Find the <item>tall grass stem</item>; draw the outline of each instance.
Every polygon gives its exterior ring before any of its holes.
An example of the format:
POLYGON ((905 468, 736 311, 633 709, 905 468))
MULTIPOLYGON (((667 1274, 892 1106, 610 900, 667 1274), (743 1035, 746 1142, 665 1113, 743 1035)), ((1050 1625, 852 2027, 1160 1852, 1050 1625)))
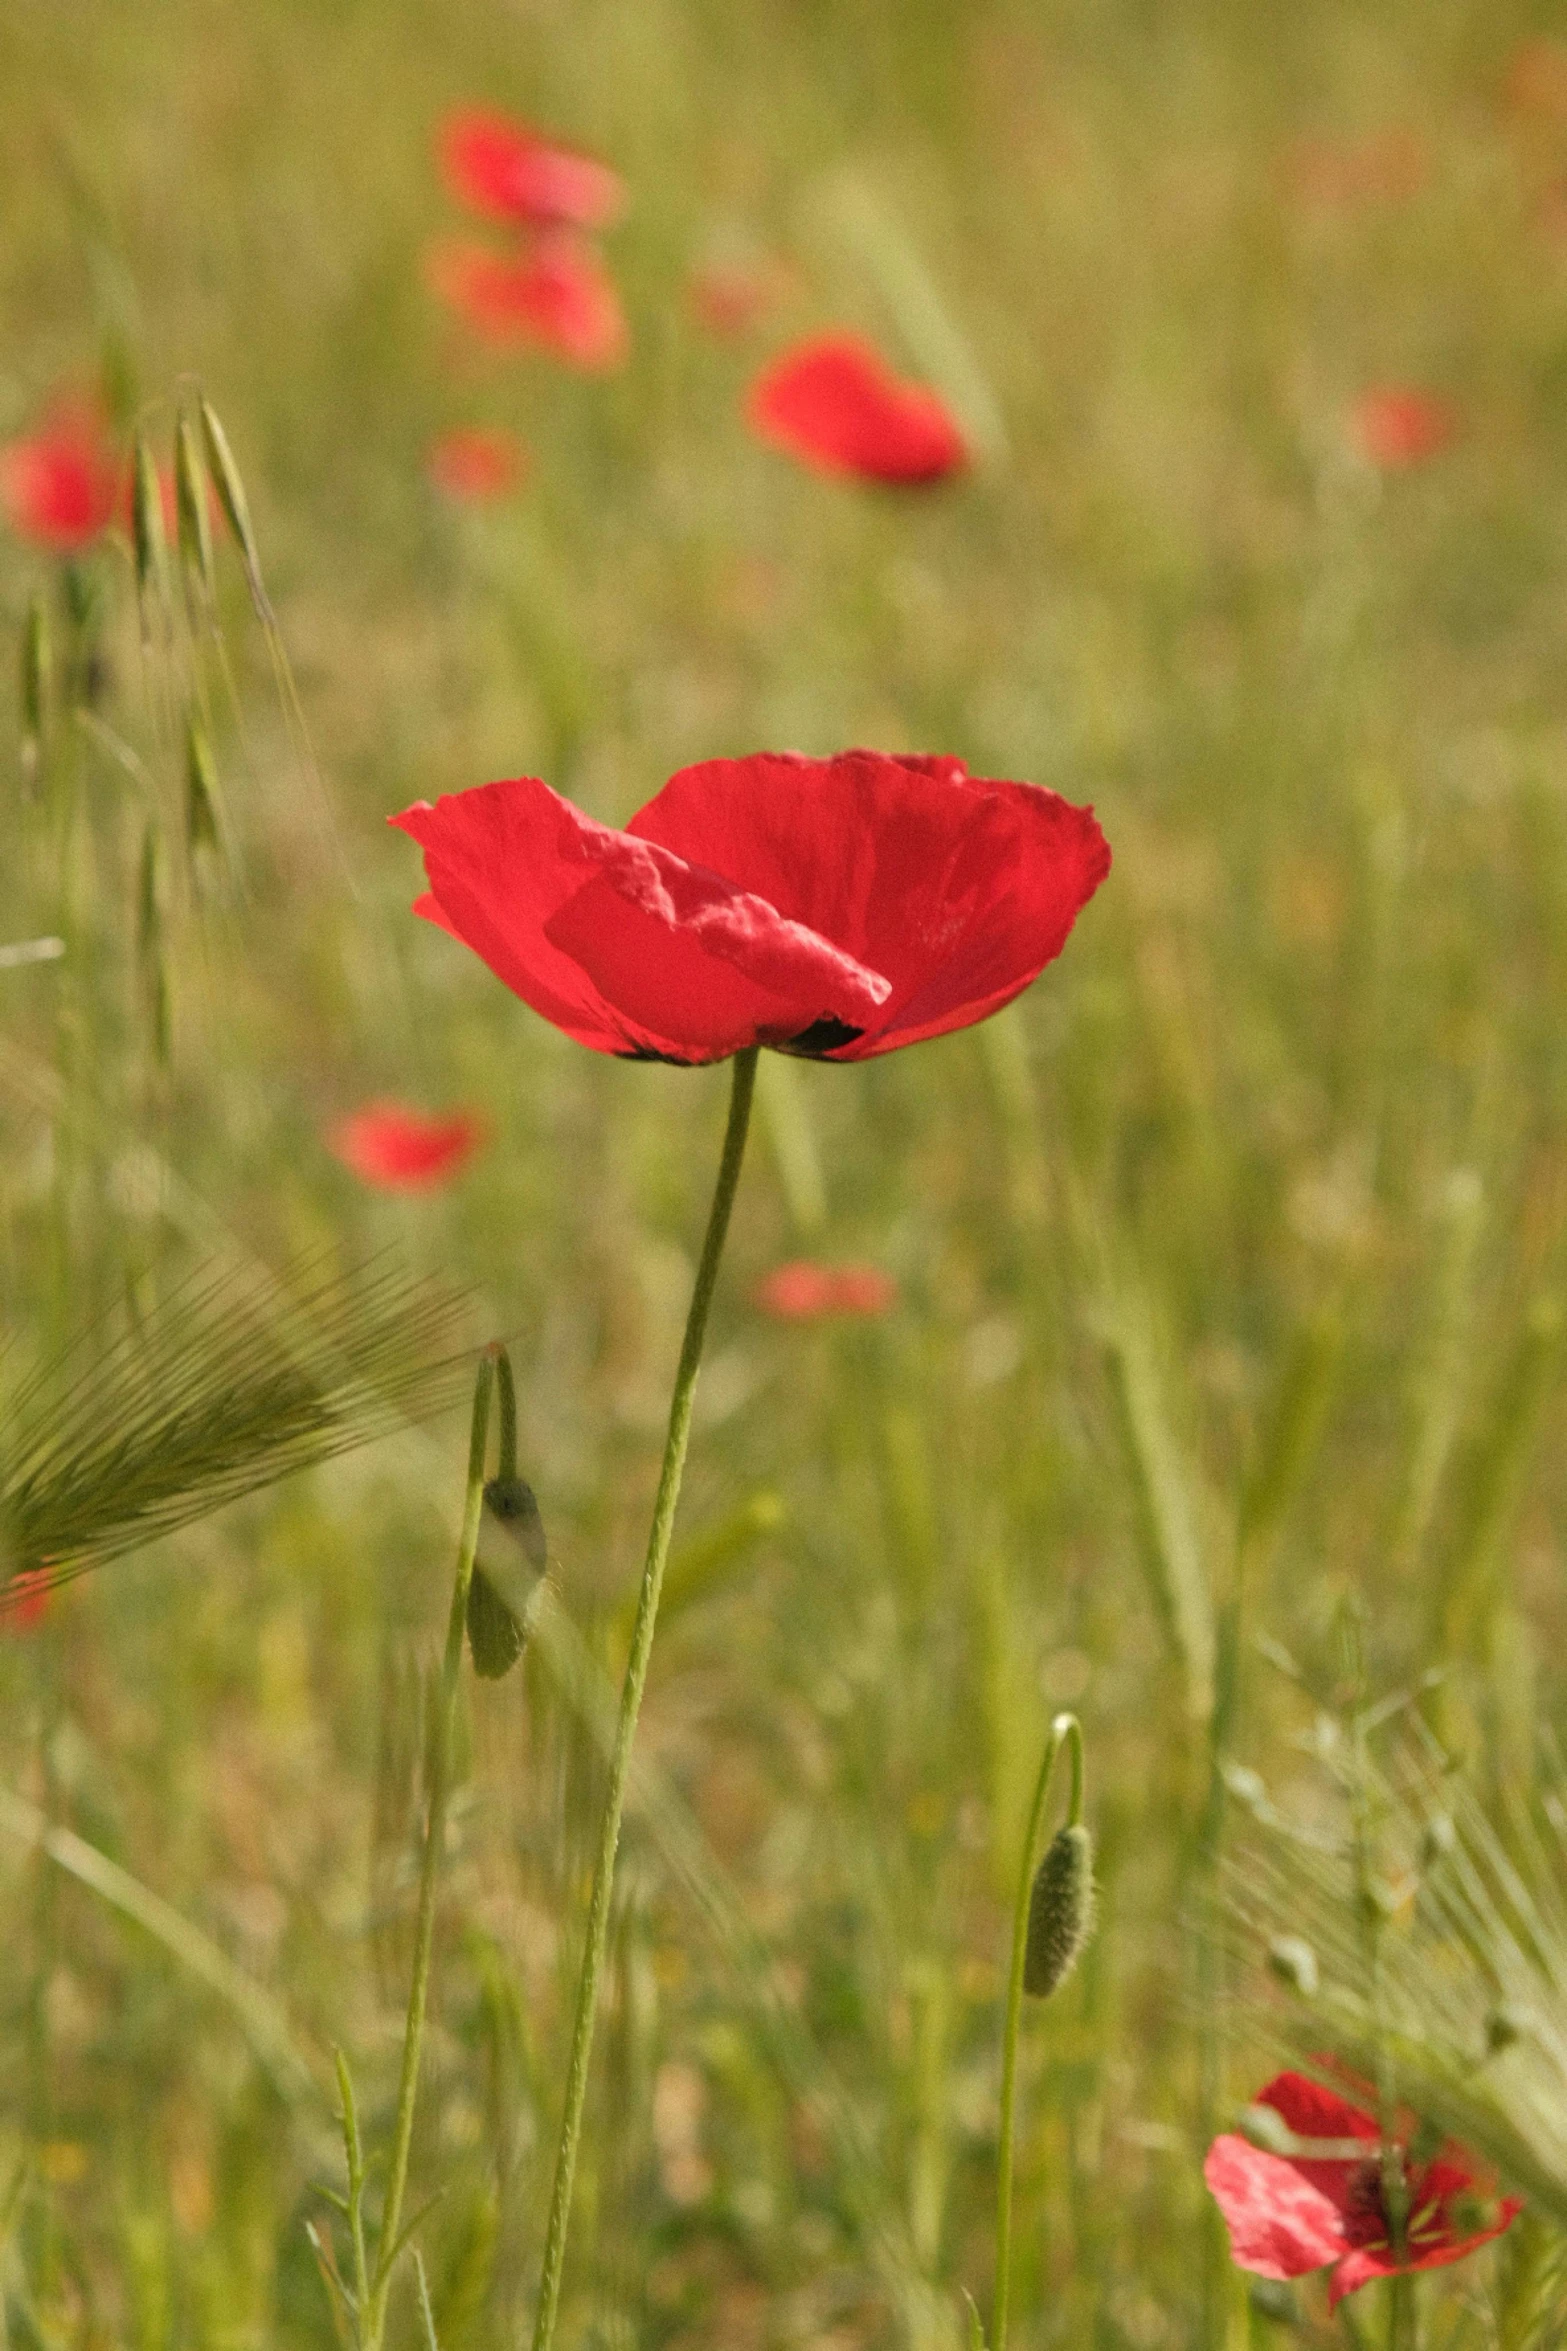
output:
POLYGON ((461 1666, 467 1603, 480 1529, 491 1391, 500 1350, 492 1347, 481 1360, 475 1386, 464 1512, 431 1746, 428 1809, 420 1875, 415 1948, 388 2179, 361 2339, 364 2351, 378 2351, 383 2332, 390 2279, 400 2247, 399 2228, 407 2176, 425 2023, 438 1878, 445 1832, 453 1725, 461 1666))
POLYGON ((648 1670, 665 1567, 682 1478, 708 1317, 743 1159, 756 1080, 758 1049, 753 1047, 735 1055, 728 1123, 702 1252, 694 1284, 672 1396, 667 1435, 618 1715, 591 1894, 533 2337, 533 2351, 549 2351, 557 2315, 600 1980, 607 1941, 610 1899, 632 1747, 648 1670))

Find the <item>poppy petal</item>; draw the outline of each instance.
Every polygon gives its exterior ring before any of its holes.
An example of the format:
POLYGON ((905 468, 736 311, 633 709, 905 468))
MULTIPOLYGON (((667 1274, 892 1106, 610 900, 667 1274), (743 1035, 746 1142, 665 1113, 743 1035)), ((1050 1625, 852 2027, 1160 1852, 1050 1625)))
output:
POLYGON ((382 1189, 409 1191, 432 1189, 452 1179, 471 1156, 482 1139, 482 1123, 467 1112, 429 1115, 392 1101, 374 1102, 336 1123, 327 1138, 333 1154, 364 1181, 382 1189))
POLYGON ((447 921, 514 991, 583 1042, 613 1051, 654 1052, 682 1060, 717 1060, 757 1041, 783 1043, 826 1017, 856 1029, 875 1016, 890 984, 830 941, 712 871, 669 851, 594 822, 535 779, 524 778, 452 796, 392 819, 425 847, 428 879, 447 921))
POLYGON ((1092 814, 1032 785, 972 779, 957 760, 903 758, 856 750, 825 761, 777 753, 681 770, 633 820, 628 830, 708 865, 844 946, 859 962, 890 977, 892 992, 862 1037, 831 1049, 832 1058, 860 1059, 967 1025, 1010 1002, 1060 952, 1077 914, 1109 870, 1110 854, 1092 814))
POLYGON ((1225 2133, 1213 2140, 1204 2163, 1204 2179, 1219 2205, 1229 2231, 1232 2255, 1237 2265, 1259 2275, 1278 2280, 1294 2278, 1338 2260, 1347 2249, 1343 2218, 1337 2202, 1291 2161, 1256 2147, 1237 2134, 1225 2133))
POLYGON ((1483 2229, 1458 2238, 1449 2234, 1425 2248, 1412 2242, 1402 2263, 1395 2261, 1390 2246, 1356 2247, 1339 2259, 1329 2285, 1329 2306, 1334 2309, 1344 2297, 1374 2280, 1401 2273, 1446 2266, 1465 2258, 1504 2233, 1523 2208, 1522 2199, 1507 2199, 1498 2208, 1498 2217, 1483 2229))
POLYGON ((442 240, 428 248, 425 274, 432 290, 482 336, 496 344, 536 343, 585 370, 601 372, 622 364, 629 346, 629 333, 615 286, 599 257, 578 239, 564 233, 539 239, 529 251, 517 255, 465 240, 442 240))
POLYGON ((781 354, 753 384, 746 412, 755 433, 817 471, 903 485, 929 484, 963 466, 969 457, 963 434, 937 394, 927 387, 898 380, 872 346, 853 334, 836 333, 814 338, 781 354))
POLYGON ((447 115, 438 133, 438 150, 447 185, 460 202, 500 220, 534 226, 567 225, 590 229, 602 228, 619 215, 624 205, 624 186, 618 174, 594 158, 550 140, 497 110, 470 107, 447 115))

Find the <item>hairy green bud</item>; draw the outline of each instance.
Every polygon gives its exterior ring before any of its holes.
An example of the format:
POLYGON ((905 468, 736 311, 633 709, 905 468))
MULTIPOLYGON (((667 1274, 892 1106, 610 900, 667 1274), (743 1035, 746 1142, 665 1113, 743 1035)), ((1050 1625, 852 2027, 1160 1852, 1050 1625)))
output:
POLYGON ((1040 1999, 1050 1997, 1072 1971, 1092 1935, 1096 1919, 1092 1836, 1086 1825, 1078 1823, 1059 1830, 1046 1849, 1031 1890, 1025 1945, 1024 1990, 1040 1999))
POLYGON ((466 1624, 473 1666, 481 1678, 500 1679, 515 1665, 525 1645, 531 1601, 547 1567, 547 1540, 532 1487, 513 1475, 490 1479, 484 1487, 485 1516, 504 1534, 492 1546, 490 1562, 493 1574, 476 1561, 470 1582, 466 1611, 466 1624))

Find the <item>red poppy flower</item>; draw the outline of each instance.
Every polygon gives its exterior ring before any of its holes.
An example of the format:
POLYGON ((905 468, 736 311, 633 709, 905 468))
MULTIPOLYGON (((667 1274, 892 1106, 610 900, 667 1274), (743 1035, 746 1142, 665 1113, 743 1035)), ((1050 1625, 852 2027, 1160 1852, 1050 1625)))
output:
POLYGON ((371 1104, 337 1123, 327 1139, 334 1154, 365 1182, 381 1189, 407 1191, 435 1189, 454 1179, 483 1140, 482 1122, 468 1112, 428 1115, 389 1100, 371 1104))
POLYGON ((754 1297, 762 1310, 783 1321, 810 1321, 834 1316, 876 1317, 889 1311, 897 1301, 897 1286, 890 1275, 870 1264, 830 1265, 798 1259, 775 1267, 758 1285, 754 1297))
POLYGON ((485 338, 496 343, 537 342, 572 363, 589 370, 608 370, 623 362, 629 345, 628 329, 615 287, 596 252, 565 232, 539 239, 529 251, 509 254, 466 241, 444 241, 431 248, 426 266, 431 288, 485 338))
POLYGON ((526 466, 521 445, 512 434, 496 428, 457 428, 438 438, 429 452, 428 467, 431 480, 439 490, 456 501, 484 503, 504 497, 520 483, 526 466))
POLYGON ((1516 2198, 1485 2209, 1477 2166, 1465 2150, 1450 2141, 1425 2167, 1406 2170, 1409 2200, 1405 2260, 1394 2259, 1383 2195, 1378 2126, 1373 2116, 1299 2074, 1286 2071, 1261 2090, 1255 2103, 1273 2109, 1290 2133, 1303 2140, 1365 2143, 1366 2155, 1319 2157, 1273 2154, 1236 2134, 1221 2134, 1209 2149, 1203 2174, 1226 2220, 1236 2265, 1269 2279, 1290 2279, 1331 2264, 1330 2305, 1376 2278, 1454 2263, 1505 2231, 1522 2206, 1516 2198))
POLYGON ((422 845, 430 889, 415 909, 467 943, 513 991, 577 1041, 609 1054, 697 1065, 761 1044, 813 1058, 857 1060, 973 1024, 1009 1003, 1062 949, 1076 916, 1110 868, 1110 853, 1092 813, 1030 784, 972 778, 957 759, 851 751, 823 761, 786 753, 704 763, 678 772, 622 832, 595 822, 534 778, 497 782, 413 807, 391 819, 422 845))
POLYGON ((83 550, 116 519, 123 493, 124 471, 105 444, 96 416, 86 407, 62 409, 41 434, 0 447, 0 501, 15 532, 56 553, 71 554, 83 550))
POLYGON ((1453 438, 1457 422, 1449 404, 1418 388, 1393 386, 1367 390, 1355 404, 1350 417, 1353 436, 1363 456, 1375 467, 1388 471, 1404 470, 1422 463, 1439 453, 1453 438))
POLYGON ((817 471, 907 485, 933 483, 965 464, 969 452, 960 429, 934 390, 896 379, 874 348, 853 334, 829 334, 795 346, 772 363, 752 386, 747 413, 753 429, 763 438, 817 471))
POLYGON ((547 139, 496 110, 476 108, 454 111, 443 120, 437 140, 446 183, 456 199, 493 218, 536 227, 563 226, 600 229, 620 214, 625 200, 621 177, 600 161, 547 139))
POLYGON ((0 1631, 11 1633, 31 1631, 41 1622, 49 1607, 53 1579, 47 1567, 18 1571, 0 1586, 0 1631))

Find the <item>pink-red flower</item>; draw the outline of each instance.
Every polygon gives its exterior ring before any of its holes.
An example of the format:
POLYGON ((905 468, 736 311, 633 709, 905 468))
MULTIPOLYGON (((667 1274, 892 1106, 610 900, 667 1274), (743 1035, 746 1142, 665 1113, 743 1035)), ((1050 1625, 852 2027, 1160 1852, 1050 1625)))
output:
POLYGON ((875 1318, 891 1310, 897 1300, 897 1286, 893 1278, 875 1265, 854 1263, 834 1265, 803 1259, 779 1264, 758 1283, 754 1294, 758 1307, 781 1321, 810 1321, 834 1317, 875 1318))
POLYGON ((1386 386, 1369 389, 1355 402, 1350 419, 1352 435, 1359 452, 1369 463, 1383 471, 1407 470, 1426 462, 1447 447, 1456 433, 1456 418, 1449 404, 1420 387, 1386 386))
POLYGON ((465 1111, 429 1115, 394 1101, 377 1101, 338 1122, 327 1137, 333 1153, 362 1180, 377 1188, 401 1192, 437 1189, 455 1178, 483 1141, 483 1121, 465 1111))
POLYGON ((536 343, 585 370, 604 371, 622 364, 629 346, 628 328, 614 284, 595 248, 563 230, 539 238, 528 247, 511 253, 466 240, 442 240, 428 249, 427 274, 431 289, 483 337, 498 344, 536 343))
POLYGON ((969 450, 959 427, 934 390, 898 379, 873 347, 854 334, 832 333, 793 346, 768 366, 752 387, 746 413, 757 435, 819 472, 903 485, 930 484, 965 465, 969 450))
POLYGON ((1225 2217, 1237 2266, 1279 2281, 1331 2265, 1330 2304, 1377 2278, 1454 2263, 1505 2231, 1522 2206, 1516 2198, 1487 2206, 1477 2165, 1465 2150, 1451 2141, 1424 2165, 1410 2165, 1401 2146, 1408 2203, 1404 2260, 1395 2257, 1384 2196, 1378 2125, 1371 2114, 1299 2074, 1285 2071, 1264 2087, 1255 2103, 1270 2108, 1298 2140, 1364 2146, 1364 2154, 1276 2155, 1230 2132, 1215 2139, 1205 2161, 1204 2176, 1225 2217))
POLYGON ((46 1567, 18 1571, 0 1585, 0 1633, 32 1632, 43 1619, 48 1609, 54 1580, 46 1567))
POLYGON ((619 176, 602 162, 547 138, 495 109, 469 108, 448 113, 439 129, 438 148, 447 186, 457 199, 488 217, 529 227, 569 226, 586 229, 602 228, 619 215, 624 206, 624 186, 619 176))
POLYGON ((525 452, 515 436, 499 428, 470 427, 453 429, 438 438, 429 451, 427 463, 431 481, 446 496, 463 503, 488 503, 505 497, 519 485, 526 468, 525 452))
POLYGON ((858 1060, 982 1021, 1020 993, 1062 949, 1076 916, 1108 871, 1111 855, 1092 813, 1038 786, 970 777, 960 760, 851 751, 826 760, 785 753, 709 762, 679 771, 622 832, 596 822, 532 777, 496 782, 415 806, 391 819, 423 847, 429 890, 415 909, 465 942, 514 993, 579 1042, 606 1053, 687 1064, 712 1062, 758 1044, 818 1059, 858 1060))
POLYGON ((95 412, 83 404, 62 407, 40 433, 0 446, 0 504, 16 533, 57 554, 75 554, 90 546, 118 516, 127 496, 127 472, 108 445, 95 412))

